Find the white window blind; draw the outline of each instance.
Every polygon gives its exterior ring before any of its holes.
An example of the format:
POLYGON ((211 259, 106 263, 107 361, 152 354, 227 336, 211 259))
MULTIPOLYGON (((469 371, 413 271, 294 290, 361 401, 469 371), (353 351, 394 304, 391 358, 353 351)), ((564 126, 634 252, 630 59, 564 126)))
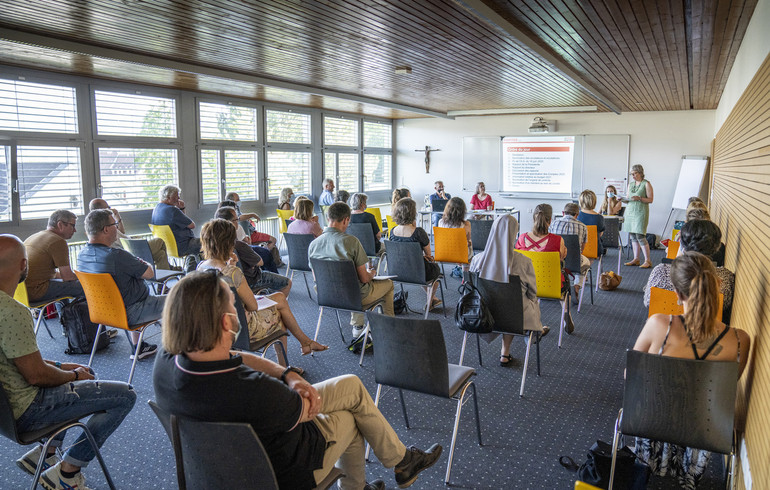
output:
POLYGON ((95 91, 97 130, 98 135, 154 137, 175 138, 177 134, 176 121, 176 103, 174 99, 131 94, 95 91))
POLYGON ((201 152, 201 166, 202 188, 202 196, 204 204, 219 203, 220 185, 221 180, 220 173, 220 150, 215 150, 203 149, 201 152))
POLYGON ((10 221, 12 216, 12 201, 10 171, 10 147, 6 146, 0 146, 0 221, 10 221))
POLYGON ((324 119, 324 146, 358 146, 359 121, 355 120, 326 116, 324 119))
POLYGON ((291 187, 296 195, 311 193, 310 182, 311 156, 311 152, 271 151, 267 151, 267 176, 269 180, 268 191, 268 199, 278 199, 281 190, 285 187, 291 187))
POLYGON ((391 181, 391 162, 392 158, 390 154, 364 154, 364 160, 365 192, 380 190, 388 190, 392 188, 391 181))
POLYGON ((256 108, 200 102, 199 106, 201 139, 208 139, 236 141, 257 141, 257 112, 256 108))
POLYGON ((336 189, 348 191, 350 193, 359 192, 359 157, 358 153, 324 152, 324 170, 325 178, 330 178, 335 181, 336 189))
POLYGON ((72 87, 60 86, 9 80, 0 80, 0 130, 58 133, 78 133, 76 101, 76 89, 72 87))
POLYGON ((258 155, 256 151, 236 150, 225 150, 225 168, 226 192, 238 192, 240 200, 254 200, 258 199, 257 184, 257 171, 258 155))
POLYGON ((381 148, 392 148, 392 125, 365 121, 364 124, 364 147, 381 148))
POLYGON ((277 143, 284 143, 307 144, 311 144, 311 118, 309 114, 271 110, 266 110, 266 134, 268 142, 277 143))
POLYGON ((74 147, 19 146, 17 150, 17 167, 21 219, 47 218, 55 209, 67 209, 77 214, 83 214, 83 197, 80 164, 80 148, 74 147))
POLYGON ((124 148, 98 148, 100 178, 102 189, 102 197, 109 202, 111 206, 121 209, 132 210, 152 208, 159 202, 158 192, 160 188, 170 183, 178 182, 177 150, 165 148, 161 149, 153 148, 146 149, 124 148))

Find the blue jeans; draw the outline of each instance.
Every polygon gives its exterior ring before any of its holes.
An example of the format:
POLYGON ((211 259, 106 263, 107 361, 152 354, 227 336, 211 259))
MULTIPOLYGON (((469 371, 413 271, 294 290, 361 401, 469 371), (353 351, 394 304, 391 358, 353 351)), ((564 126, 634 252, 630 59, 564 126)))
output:
MULTIPOLYGON (((117 428, 135 404, 136 394, 133 387, 122 381, 72 381, 56 387, 41 388, 32 403, 17 421, 18 430, 22 432, 32 431, 80 417, 84 418, 92 413, 104 411, 91 416, 86 424, 100 449, 106 440, 117 428)), ((64 454, 63 461, 79 467, 84 467, 96 456, 83 433, 64 454)), ((51 446, 60 447, 65 435, 64 431, 51 441, 51 446)))
POLYGON ((63 281, 60 279, 54 279, 49 281, 48 288, 42 297, 34 299, 30 298, 30 300, 36 303, 51 300, 65 296, 78 297, 83 297, 84 293, 81 285, 78 280, 72 281, 63 281))
POLYGON ((138 302, 131 305, 126 308, 128 324, 132 326, 143 323, 160 319, 166 298, 166 295, 154 296, 150 295, 143 301, 138 302))
POLYGON ((256 292, 264 288, 268 289, 273 292, 276 292, 280 291, 289 285, 289 278, 285 276, 263 270, 258 281, 257 281, 251 285, 251 289, 256 292))

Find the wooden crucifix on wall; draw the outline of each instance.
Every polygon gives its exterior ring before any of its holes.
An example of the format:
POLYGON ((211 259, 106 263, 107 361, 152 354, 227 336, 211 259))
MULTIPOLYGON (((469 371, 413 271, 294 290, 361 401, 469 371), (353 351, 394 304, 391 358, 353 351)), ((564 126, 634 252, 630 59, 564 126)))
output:
POLYGON ((425 149, 419 149, 414 151, 419 152, 424 152, 425 154, 425 163, 426 173, 429 173, 430 165, 430 152, 435 151, 442 151, 439 149, 432 149, 428 146, 425 146, 425 149))

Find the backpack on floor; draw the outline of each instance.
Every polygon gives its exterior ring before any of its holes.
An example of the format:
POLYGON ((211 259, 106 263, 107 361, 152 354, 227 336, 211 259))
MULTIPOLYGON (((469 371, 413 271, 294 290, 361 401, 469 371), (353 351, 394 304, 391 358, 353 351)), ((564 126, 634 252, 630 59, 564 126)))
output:
MULTIPOLYGON (((68 347, 65 351, 65 354, 90 354, 93 347, 94 341, 99 324, 91 323, 87 304, 85 298, 79 298, 67 304, 62 307, 60 320, 64 331, 68 341, 68 347)), ((97 351, 108 347, 110 343, 110 337, 105 327, 100 334, 97 343, 97 351)))
POLYGON ((394 313, 397 315, 404 313, 408 308, 407 303, 408 295, 408 291, 397 291, 394 295, 394 313))

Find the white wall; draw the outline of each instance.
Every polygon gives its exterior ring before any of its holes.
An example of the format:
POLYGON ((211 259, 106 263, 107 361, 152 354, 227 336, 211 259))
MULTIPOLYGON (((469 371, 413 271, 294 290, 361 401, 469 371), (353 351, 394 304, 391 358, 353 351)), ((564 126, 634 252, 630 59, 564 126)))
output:
MULTIPOLYGON (((619 115, 605 113, 589 114, 549 114, 547 120, 557 120, 559 135, 600 134, 630 134, 630 164, 643 164, 647 178, 653 186, 655 199, 651 207, 651 217, 648 232, 660 234, 668 216, 683 155, 710 155, 710 144, 713 132, 715 111, 679 111, 675 112, 648 112, 626 113, 619 115)), ((446 190, 454 196, 459 196, 470 202, 471 192, 462 192, 462 139, 466 136, 524 135, 532 120, 532 115, 460 117, 454 120, 431 118, 399 120, 396 125, 396 186, 408 186, 419 205, 424 194, 431 193, 434 180, 443 180, 446 190), (424 154, 415 152, 427 145, 442 150, 431 154, 430 175, 425 173, 424 154)), ((514 206, 522 210, 522 229, 531 228, 531 215, 527 212, 542 200, 509 199, 493 196, 498 206, 514 206)), ((566 200, 549 201, 559 213, 566 200)), ((593 189, 599 196, 604 189, 593 189)))
POLYGON ((716 110, 714 134, 715 136, 761 65, 770 53, 770 0, 759 0, 756 6, 738 53, 736 57, 718 106, 716 110))

